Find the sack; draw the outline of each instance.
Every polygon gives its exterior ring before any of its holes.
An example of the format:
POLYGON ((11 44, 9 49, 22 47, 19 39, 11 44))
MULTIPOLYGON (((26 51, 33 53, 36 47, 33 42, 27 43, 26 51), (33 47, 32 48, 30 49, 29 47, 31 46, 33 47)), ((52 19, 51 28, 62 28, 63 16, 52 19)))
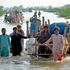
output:
POLYGON ((64 47, 63 52, 65 56, 69 48, 69 44, 67 38, 64 38, 64 47))

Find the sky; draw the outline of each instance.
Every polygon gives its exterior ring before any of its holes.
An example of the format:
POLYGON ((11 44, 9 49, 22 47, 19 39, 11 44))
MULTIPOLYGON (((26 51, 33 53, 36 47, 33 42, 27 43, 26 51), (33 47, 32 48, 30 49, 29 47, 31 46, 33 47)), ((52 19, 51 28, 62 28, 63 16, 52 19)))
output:
POLYGON ((24 7, 28 7, 41 6, 50 6, 51 5, 53 7, 57 7, 62 6, 68 4, 70 4, 70 0, 0 0, 0 6, 9 7, 17 6, 22 5, 24 7))

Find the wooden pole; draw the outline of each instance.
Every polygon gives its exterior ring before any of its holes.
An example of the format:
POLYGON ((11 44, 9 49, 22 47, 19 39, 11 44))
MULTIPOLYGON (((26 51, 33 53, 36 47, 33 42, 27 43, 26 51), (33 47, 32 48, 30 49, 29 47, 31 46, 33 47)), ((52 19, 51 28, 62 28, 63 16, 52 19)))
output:
POLYGON ((26 23, 27 27, 26 25, 27 31, 27 36, 29 36, 29 23, 28 25, 29 21, 26 21, 26 23))
POLYGON ((49 29, 48 30, 50 34, 50 20, 48 18, 47 22, 48 20, 48 25, 49 29))
POLYGON ((42 20, 42 27, 44 27, 45 17, 43 15, 42 20))
POLYGON ((68 22, 68 25, 67 25, 69 29, 68 33, 67 34, 67 39, 69 43, 69 53, 70 51, 70 24, 68 22))

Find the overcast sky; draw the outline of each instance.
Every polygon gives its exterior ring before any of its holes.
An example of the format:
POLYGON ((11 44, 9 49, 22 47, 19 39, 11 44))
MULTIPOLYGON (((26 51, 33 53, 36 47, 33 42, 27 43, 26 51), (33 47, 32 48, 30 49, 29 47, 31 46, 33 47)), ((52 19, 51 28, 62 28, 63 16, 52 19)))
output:
POLYGON ((70 4, 70 0, 0 0, 0 5, 1 5, 5 7, 9 7, 22 5, 25 7, 38 6, 49 6, 50 5, 54 7, 62 6, 66 4, 70 4))

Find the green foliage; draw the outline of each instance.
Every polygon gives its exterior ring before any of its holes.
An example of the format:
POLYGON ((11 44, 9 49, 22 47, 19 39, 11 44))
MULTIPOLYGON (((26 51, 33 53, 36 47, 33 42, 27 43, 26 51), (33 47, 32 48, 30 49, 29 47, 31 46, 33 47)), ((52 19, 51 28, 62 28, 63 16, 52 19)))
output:
POLYGON ((52 6, 46 7, 35 7, 32 9, 37 10, 42 10, 46 12, 52 12, 62 17, 69 18, 70 20, 70 5, 64 5, 63 7, 55 8, 57 7, 53 8, 52 6))
POLYGON ((0 16, 2 16, 5 12, 7 10, 4 10, 3 6, 0 6, 0 16))
POLYGON ((60 10, 59 15, 67 18, 70 18, 70 8, 63 8, 65 9, 61 9, 61 12, 60 10))
POLYGON ((17 6, 19 7, 15 6, 10 8, 6 8, 6 11, 3 6, 0 6, 0 16, 1 16, 7 12, 15 12, 15 10, 26 12, 24 11, 28 11, 28 9, 37 10, 42 10, 46 12, 52 12, 62 17, 69 18, 70 20, 70 5, 64 5, 63 7, 55 8, 51 7, 53 6, 45 7, 42 6, 38 7, 34 7, 28 8, 30 7, 26 8, 23 8, 22 4, 21 6, 17 6))
POLYGON ((49 12, 53 12, 62 17, 69 18, 70 18, 70 8, 51 8, 53 9, 48 9, 45 11, 49 12))

